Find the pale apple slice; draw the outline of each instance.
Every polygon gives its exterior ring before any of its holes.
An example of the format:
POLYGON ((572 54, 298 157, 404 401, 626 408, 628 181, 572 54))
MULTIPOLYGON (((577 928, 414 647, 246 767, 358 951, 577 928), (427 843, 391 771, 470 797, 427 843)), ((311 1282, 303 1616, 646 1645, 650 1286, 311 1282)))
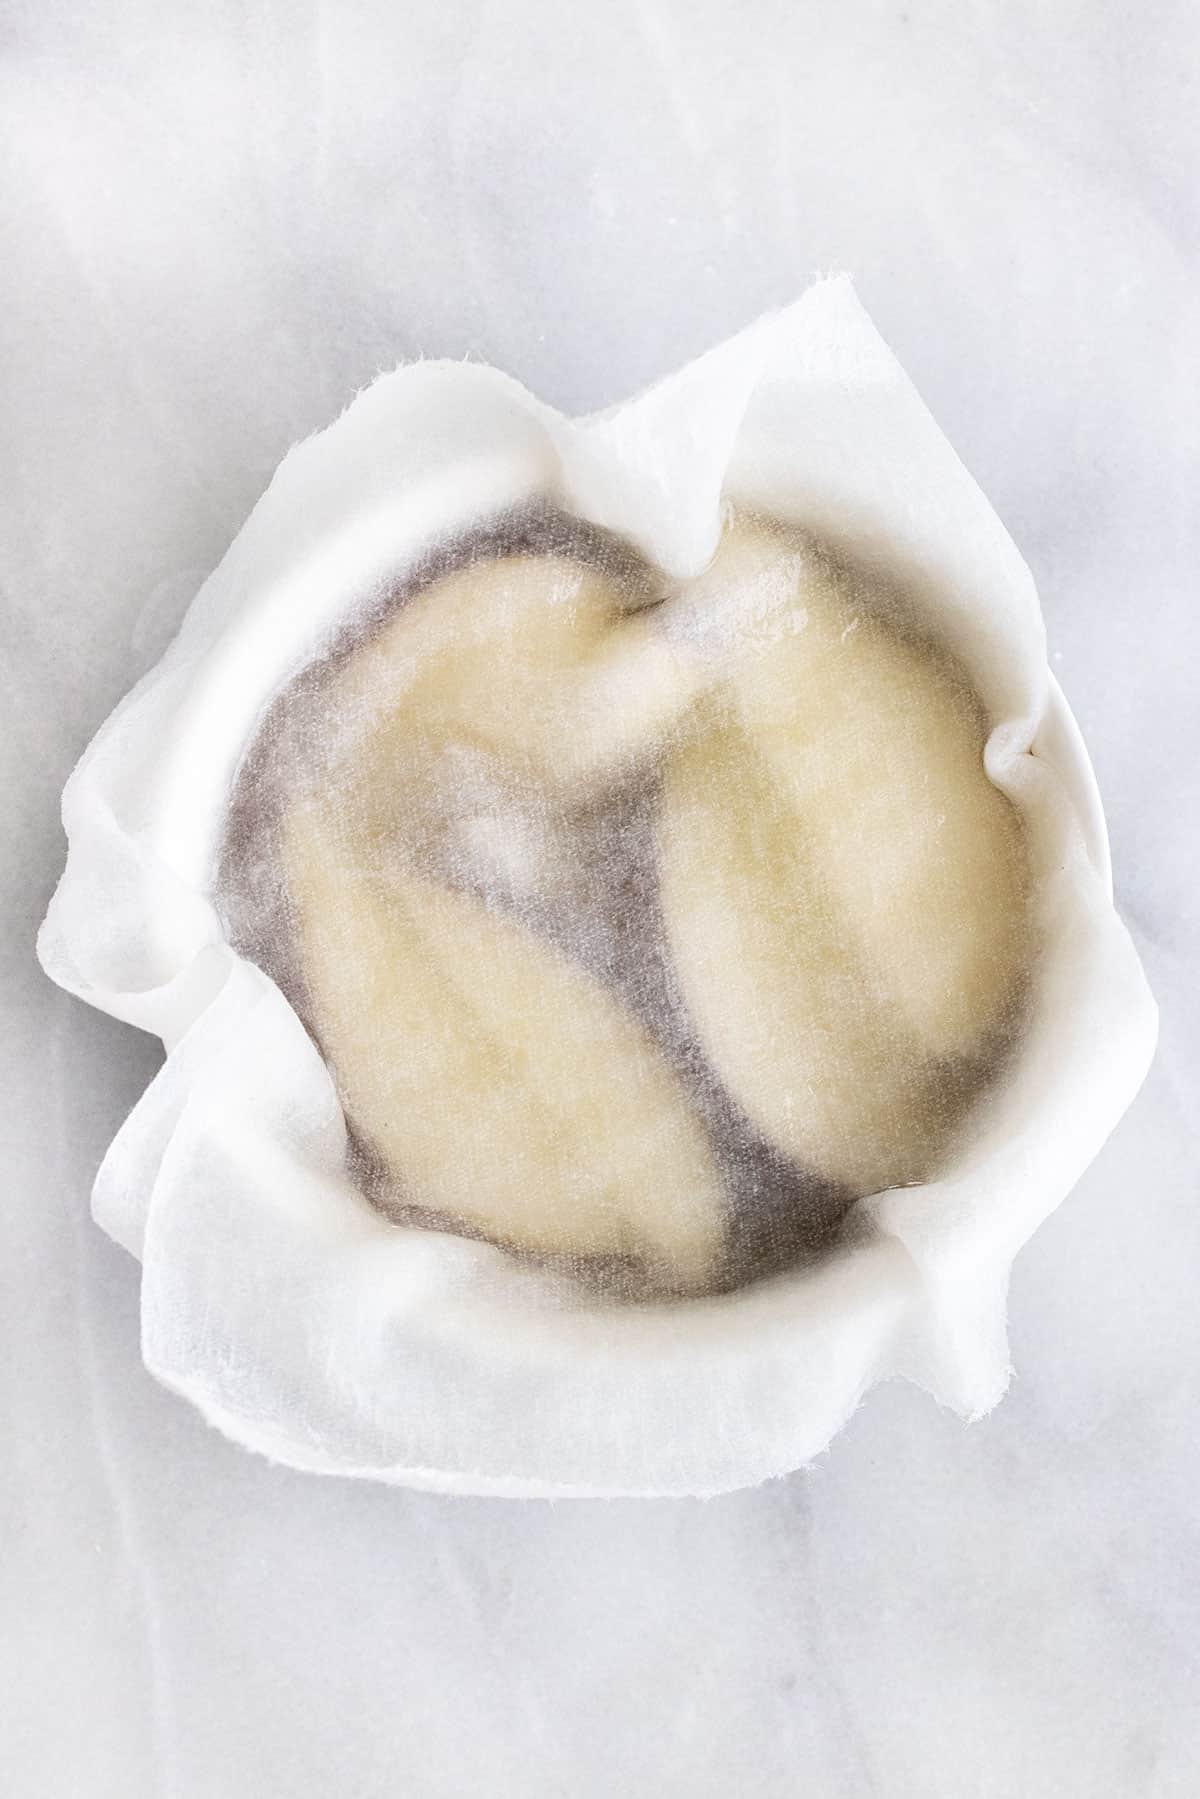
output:
POLYGON ((333 1072, 349 1119, 418 1204, 460 1221, 498 1244, 550 1256, 633 1259, 665 1290, 696 1291, 711 1283, 723 1243, 722 1183, 701 1126, 676 1077, 630 1013, 608 991, 552 947, 475 900, 392 867, 381 877, 375 845, 356 836, 356 819, 331 795, 295 805, 285 818, 282 845, 309 998, 309 1020, 333 1072))
POLYGON ((403 769, 413 737, 499 758, 520 779, 537 781, 556 794, 618 778, 655 750, 670 722, 688 705, 700 678, 694 659, 657 630, 644 593, 630 591, 603 569, 563 555, 516 554, 467 564, 412 596, 345 662, 327 689, 329 716, 349 749, 403 769))
POLYGON ((659 829, 663 915, 681 988, 710 1060, 749 1115, 794 1158, 862 1192, 921 1179, 950 1141, 1019 996, 1030 953, 1026 863, 1020 819, 983 769, 985 722, 977 700, 948 656, 906 634, 855 581, 795 539, 743 518, 730 528, 703 585, 740 623, 720 643, 709 626, 709 660, 724 671, 666 768, 659 829))

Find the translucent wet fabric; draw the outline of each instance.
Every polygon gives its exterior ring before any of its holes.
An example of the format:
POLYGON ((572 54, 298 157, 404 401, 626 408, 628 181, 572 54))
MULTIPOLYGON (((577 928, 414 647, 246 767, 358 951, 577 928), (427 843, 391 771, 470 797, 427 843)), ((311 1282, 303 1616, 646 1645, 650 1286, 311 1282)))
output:
POLYGON ((525 1494, 717 1493, 794 1469, 823 1449, 874 1380, 904 1375, 968 1417, 989 1409, 1008 1381, 1004 1299, 1013 1255, 1084 1170, 1138 1088, 1154 1046, 1155 1009, 1113 901, 1102 815, 1080 737, 1047 670, 1042 622, 1029 571, 840 277, 607 414, 570 421, 489 367, 429 361, 381 377, 330 428, 291 451, 165 656, 99 732, 63 796, 70 857, 39 942, 45 968, 68 990, 163 1039, 166 1063, 110 1148, 93 1193, 97 1221, 142 1262, 143 1353, 150 1371, 236 1440, 298 1467, 459 1491, 525 1494))

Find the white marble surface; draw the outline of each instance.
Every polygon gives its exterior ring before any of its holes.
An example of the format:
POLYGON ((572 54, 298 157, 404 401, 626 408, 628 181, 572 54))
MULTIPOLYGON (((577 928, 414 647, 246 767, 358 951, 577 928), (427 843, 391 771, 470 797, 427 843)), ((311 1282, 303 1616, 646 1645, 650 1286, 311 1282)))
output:
POLYGON ((1197 782, 1197 69, 1200 17, 1186 2, 631 0, 609 5, 348 0, 305 6, 103 0, 61 8, 10 0, 0 30, 0 589, 3 611, 5 1205, 0 1210, 0 1789, 18 1799, 461 1799, 567 1795, 1138 1799, 1200 1792, 1197 1373, 1200 794, 1197 782), (969 1428, 903 1386, 878 1389, 818 1466, 766 1489, 707 1503, 457 1501, 300 1477, 233 1450, 145 1377, 138 1358, 137 1267, 90 1224, 87 1190, 102 1149, 156 1064, 150 1043, 57 993, 34 968, 31 939, 62 858, 56 794, 85 740, 166 639, 290 441, 325 422, 376 369, 418 352, 481 355, 573 410, 599 406, 674 365, 833 265, 852 269, 872 313, 1023 548, 1040 583, 1057 671, 1085 727, 1109 805, 1119 897, 1163 1006, 1163 1046, 1146 1091, 1097 1166, 1019 1260, 1011 1295, 1015 1388, 997 1414, 969 1428))

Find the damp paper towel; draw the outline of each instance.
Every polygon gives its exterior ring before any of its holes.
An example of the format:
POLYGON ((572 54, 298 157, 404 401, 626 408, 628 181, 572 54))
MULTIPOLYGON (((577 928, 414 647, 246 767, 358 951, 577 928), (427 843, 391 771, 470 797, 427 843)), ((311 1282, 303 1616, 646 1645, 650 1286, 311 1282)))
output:
POLYGON ((1029 571, 840 277, 607 414, 568 421, 486 366, 421 362, 375 381, 333 426, 292 450, 163 658, 100 730, 63 795, 69 859, 38 944, 45 969, 69 991, 164 1040, 167 1061, 110 1148, 94 1187, 96 1219, 142 1262, 143 1352, 150 1371, 236 1440, 294 1466, 454 1491, 523 1494, 713 1494, 794 1469, 823 1449, 873 1380, 903 1374, 967 1416, 991 1407, 1008 1379, 1004 1300, 1012 1256, 1087 1166, 1138 1087, 1154 1047, 1155 1009, 1111 896, 1104 831, 1085 754, 1046 667, 1043 627, 1029 571))

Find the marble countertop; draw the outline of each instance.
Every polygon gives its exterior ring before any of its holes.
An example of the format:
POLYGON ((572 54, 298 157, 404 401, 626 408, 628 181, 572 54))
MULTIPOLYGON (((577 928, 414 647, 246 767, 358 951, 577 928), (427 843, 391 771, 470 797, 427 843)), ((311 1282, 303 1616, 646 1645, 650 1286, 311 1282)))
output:
POLYGON ((776 1799, 1151 1799, 1200 1791, 1197 1368, 1200 789, 1196 705, 1198 522, 1198 14, 1180 3, 796 3, 656 0, 569 10, 541 1, 340 0, 310 9, 104 0, 64 12, 14 0, 0 38, 0 606, 3 612, 3 1007, 8 1185, 0 1220, 1 1787, 17 1799, 445 1799, 602 1795, 776 1799), (329 420, 376 371, 419 353, 489 359, 570 411, 615 401, 836 266, 844 269, 1035 570, 1057 673, 1085 730, 1108 806, 1118 896, 1163 1009, 1161 1053, 1142 1096, 1082 1185, 1019 1258, 1012 1286, 1013 1390, 996 1413, 969 1427, 899 1383, 875 1390, 825 1457, 795 1477, 717 1501, 523 1503, 436 1497, 300 1476, 233 1449, 143 1373, 138 1353, 138 1268, 89 1221, 88 1188, 106 1144, 157 1064, 150 1042, 54 990, 33 964, 32 939, 62 860, 57 793, 89 735, 162 647, 289 444, 329 420))

